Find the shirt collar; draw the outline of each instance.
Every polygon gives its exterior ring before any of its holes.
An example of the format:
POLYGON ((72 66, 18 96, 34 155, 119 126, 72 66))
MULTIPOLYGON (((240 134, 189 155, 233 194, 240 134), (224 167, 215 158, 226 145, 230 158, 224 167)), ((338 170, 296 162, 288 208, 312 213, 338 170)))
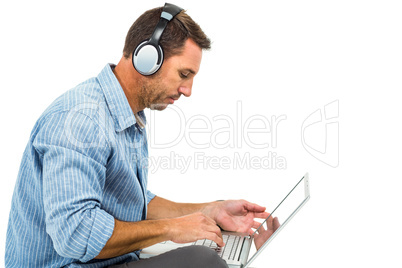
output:
POLYGON ((116 131, 120 132, 132 126, 133 125, 137 124, 139 128, 143 128, 145 126, 146 122, 144 111, 137 112, 137 119, 139 116, 139 123, 134 115, 122 88, 114 74, 112 70, 116 66, 112 64, 107 64, 100 73, 97 78, 103 91, 108 106, 112 117, 114 121, 116 131))

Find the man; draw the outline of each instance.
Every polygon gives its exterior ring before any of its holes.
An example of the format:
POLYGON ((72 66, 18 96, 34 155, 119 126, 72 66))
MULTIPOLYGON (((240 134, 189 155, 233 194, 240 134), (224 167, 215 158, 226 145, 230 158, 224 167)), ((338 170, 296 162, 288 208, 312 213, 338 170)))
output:
POLYGON ((215 241, 219 246, 223 246, 220 228, 231 231, 250 232, 259 225, 254 219, 268 217, 265 208, 243 200, 221 201, 199 204, 176 203, 157 196, 147 190, 147 160, 148 154, 145 128, 146 121, 143 109, 148 108, 162 110, 182 96, 190 97, 194 75, 198 74, 203 49, 210 49, 210 42, 199 26, 183 11, 172 16, 170 12, 171 4, 167 9, 157 8, 146 12, 136 20, 128 32, 122 58, 117 66, 108 64, 96 78, 89 79, 58 98, 41 116, 34 127, 24 154, 14 192, 7 234, 5 267, 106 267, 116 265, 123 267, 226 267, 225 262, 210 249, 196 246, 183 248, 146 260, 139 260, 139 250, 156 243, 168 240, 180 243, 190 242, 205 238, 215 241), (150 38, 156 25, 162 21, 161 16, 170 19, 158 43, 163 47, 164 60, 159 70, 149 75, 133 67, 133 51, 141 42, 150 38))

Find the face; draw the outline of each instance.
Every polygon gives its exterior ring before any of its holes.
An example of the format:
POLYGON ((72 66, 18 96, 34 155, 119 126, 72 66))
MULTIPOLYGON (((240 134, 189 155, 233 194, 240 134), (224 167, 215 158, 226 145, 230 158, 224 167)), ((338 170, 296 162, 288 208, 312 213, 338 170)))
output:
POLYGON ((191 95, 192 86, 194 77, 199 71, 202 55, 202 50, 189 38, 185 43, 183 52, 179 55, 173 56, 166 60, 164 62, 160 70, 154 75, 150 77, 143 77, 141 89, 142 104, 146 107, 156 110, 163 110, 170 104, 179 99, 181 95, 188 97, 191 95))

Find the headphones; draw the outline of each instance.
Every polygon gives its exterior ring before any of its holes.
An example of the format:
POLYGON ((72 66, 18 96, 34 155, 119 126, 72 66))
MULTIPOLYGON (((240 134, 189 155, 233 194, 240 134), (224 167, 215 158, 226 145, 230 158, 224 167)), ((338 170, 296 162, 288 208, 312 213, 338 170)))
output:
POLYGON ((170 21, 179 13, 184 9, 172 4, 166 3, 161 14, 160 19, 153 32, 152 36, 147 40, 142 42, 137 46, 132 54, 132 62, 135 69, 141 74, 147 76, 151 75, 157 72, 160 68, 163 62, 163 50, 159 43, 162 35, 169 21, 170 21))

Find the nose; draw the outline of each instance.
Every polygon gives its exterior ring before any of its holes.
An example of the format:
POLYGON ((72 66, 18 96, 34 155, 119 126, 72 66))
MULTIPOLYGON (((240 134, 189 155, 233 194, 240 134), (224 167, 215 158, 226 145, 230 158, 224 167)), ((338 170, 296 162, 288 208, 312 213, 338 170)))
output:
POLYGON ((179 93, 187 97, 190 97, 191 95, 191 88, 182 86, 179 88, 179 93))
POLYGON ((187 97, 190 97, 192 92, 192 84, 193 80, 191 79, 192 80, 184 84, 182 84, 179 88, 179 93, 187 97))

